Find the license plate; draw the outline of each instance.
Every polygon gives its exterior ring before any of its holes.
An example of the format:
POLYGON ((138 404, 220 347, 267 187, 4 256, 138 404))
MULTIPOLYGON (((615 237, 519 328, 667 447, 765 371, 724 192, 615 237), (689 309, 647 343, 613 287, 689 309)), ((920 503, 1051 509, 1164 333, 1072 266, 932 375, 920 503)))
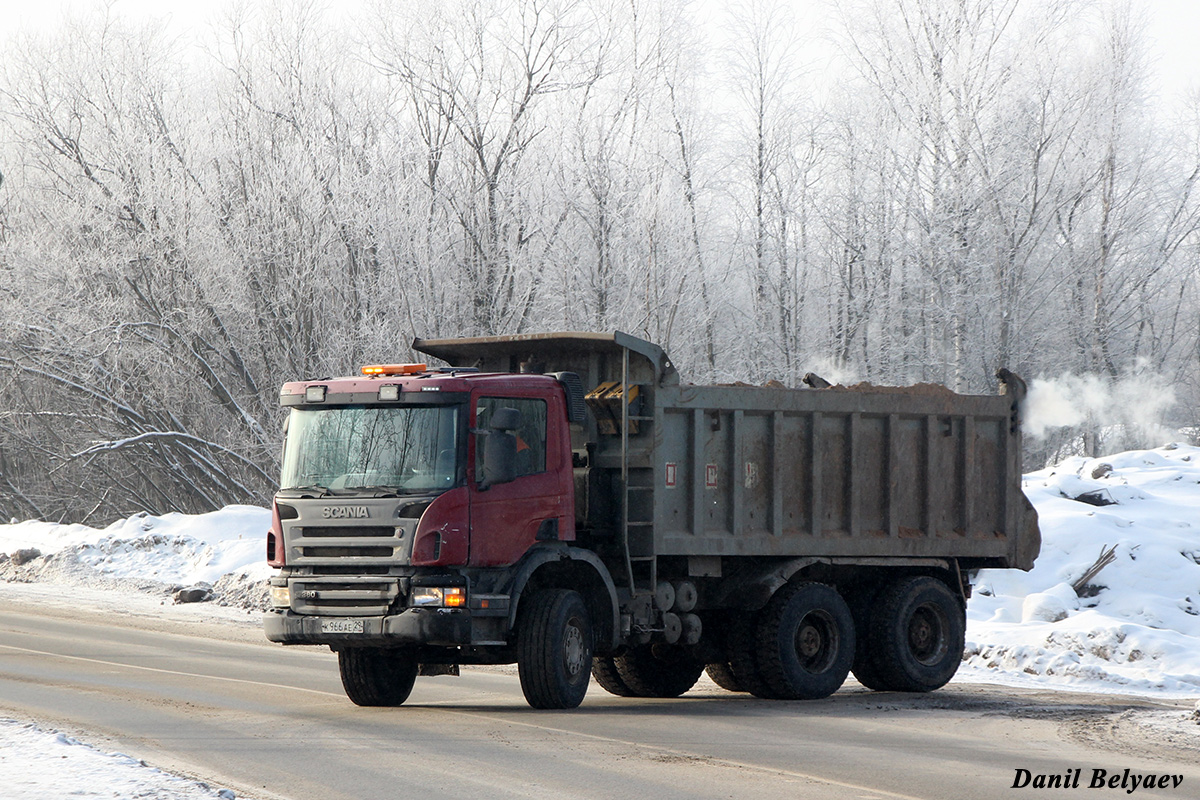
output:
POLYGON ((364 632, 364 624, 363 620, 355 619, 327 619, 321 621, 321 633, 333 633, 360 634, 364 632))

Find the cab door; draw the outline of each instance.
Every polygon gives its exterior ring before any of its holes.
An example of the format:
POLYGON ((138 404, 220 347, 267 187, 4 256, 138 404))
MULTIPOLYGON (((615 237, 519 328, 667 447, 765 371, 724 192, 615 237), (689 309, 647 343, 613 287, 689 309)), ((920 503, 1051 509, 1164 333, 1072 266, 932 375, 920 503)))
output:
POLYGON ((471 413, 472 442, 469 447, 470 466, 471 532, 470 563, 475 566, 501 566, 515 563, 536 541, 574 540, 573 483, 569 447, 566 443, 565 412, 561 398, 527 393, 514 389, 476 395, 471 413), (516 438, 516 459, 512 481, 482 486, 484 457, 489 436, 500 435, 489 426, 495 411, 506 408, 519 413, 519 423, 512 431, 516 438))

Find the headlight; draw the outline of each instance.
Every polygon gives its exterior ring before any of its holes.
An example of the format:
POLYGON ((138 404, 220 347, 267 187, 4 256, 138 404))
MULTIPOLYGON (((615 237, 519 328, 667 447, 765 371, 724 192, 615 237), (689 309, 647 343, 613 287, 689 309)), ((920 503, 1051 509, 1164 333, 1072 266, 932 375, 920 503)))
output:
POLYGON ((410 596, 410 604, 414 607, 461 607, 466 605, 466 589, 461 587, 414 587, 410 596))
POLYGON ((287 586, 272 586, 270 589, 270 598, 272 606, 276 608, 289 608, 291 604, 290 595, 290 588, 287 586))

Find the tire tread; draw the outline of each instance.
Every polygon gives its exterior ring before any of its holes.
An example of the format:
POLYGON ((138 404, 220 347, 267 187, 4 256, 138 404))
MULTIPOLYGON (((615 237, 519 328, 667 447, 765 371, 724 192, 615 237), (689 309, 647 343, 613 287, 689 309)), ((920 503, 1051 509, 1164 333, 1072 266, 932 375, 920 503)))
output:
POLYGON ((825 584, 810 582, 793 582, 779 589, 765 608, 757 630, 757 660, 762 678, 776 697, 784 699, 818 699, 830 695, 840 687, 848 674, 852 663, 855 643, 853 619, 848 607, 834 588, 825 584), (825 595, 826 610, 832 615, 839 629, 835 661, 828 670, 820 674, 801 672, 792 675, 780 638, 780 628, 784 623, 794 599, 802 593, 825 595))
POLYGON ((418 670, 418 665, 414 657, 401 651, 362 647, 344 649, 338 652, 339 672, 346 695, 354 704, 362 706, 400 706, 407 700, 413 687, 418 670))
MULTIPOLYGON (((585 621, 585 637, 588 650, 587 660, 591 661, 591 629, 586 607, 580 594, 571 589, 541 589, 525 601, 528 605, 521 614, 517 646, 518 672, 523 693, 530 706, 539 709, 568 709, 578 707, 586 693, 588 680, 583 680, 581 686, 572 686, 560 675, 558 644, 553 640, 563 632, 558 630, 574 612, 585 621)), ((590 662, 585 669, 590 676, 591 668, 590 662)))
POLYGON ((611 694, 622 697, 631 697, 636 696, 634 691, 627 685, 620 675, 613 657, 598 657, 593 660, 592 671, 592 676, 601 687, 611 694))
POLYGON ((651 698, 667 698, 678 697, 693 687, 704 670, 704 664, 690 657, 685 653, 677 653, 675 658, 669 659, 658 658, 651 645, 643 645, 630 649, 613 660, 622 680, 635 696, 651 698))
POLYGON ((949 588, 935 577, 917 576, 895 581, 884 589, 877 598, 871 623, 869 648, 875 653, 872 663, 876 670, 877 683, 884 691, 917 692, 930 692, 942 687, 953 677, 960 663, 965 635, 965 619, 961 606, 949 588), (950 639, 947 659, 935 669, 912 663, 907 657, 906 626, 896 616, 919 595, 931 591, 930 599, 946 603, 950 639))

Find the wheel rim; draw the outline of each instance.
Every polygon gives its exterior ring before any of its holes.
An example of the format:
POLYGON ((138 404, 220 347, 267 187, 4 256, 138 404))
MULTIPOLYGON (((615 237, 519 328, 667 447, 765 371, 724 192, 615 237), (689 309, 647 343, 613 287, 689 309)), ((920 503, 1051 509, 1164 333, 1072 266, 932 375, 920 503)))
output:
POLYGON ((810 673, 820 673, 826 671, 835 661, 838 649, 838 630, 835 622, 829 614, 823 611, 812 611, 804 616, 797 627, 794 642, 795 651, 801 666, 810 673))
POLYGON ((908 627, 908 642, 910 651, 915 659, 923 665, 930 666, 937 664, 944 658, 948 650, 947 635, 948 624, 942 610, 933 605, 927 604, 918 607, 910 619, 908 627))
POLYGON ((587 647, 585 642, 581 622, 576 618, 572 617, 565 627, 563 639, 563 662, 568 677, 573 681, 577 680, 584 669, 587 653, 587 647))

